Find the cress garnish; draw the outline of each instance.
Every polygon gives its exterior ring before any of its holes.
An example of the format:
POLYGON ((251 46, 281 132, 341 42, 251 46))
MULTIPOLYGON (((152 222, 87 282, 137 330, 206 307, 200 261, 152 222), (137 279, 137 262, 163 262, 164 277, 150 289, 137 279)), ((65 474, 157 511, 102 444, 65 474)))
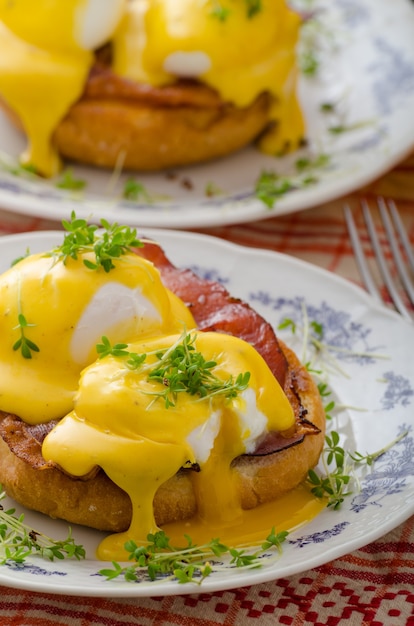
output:
POLYGON ((72 169, 68 169, 63 172, 61 177, 56 184, 57 188, 75 191, 81 191, 85 188, 87 183, 84 179, 75 178, 72 169))
MULTIPOLYGON (((219 0, 213 0, 213 6, 210 13, 212 16, 222 22, 226 21, 230 14, 232 10, 222 5, 224 4, 219 0)), ((262 0, 244 0, 246 5, 246 14, 249 20, 256 15, 261 12, 262 8, 262 0)))
POLYGON ((343 502, 345 497, 355 493, 359 486, 355 471, 356 467, 360 464, 365 464, 370 467, 373 465, 376 460, 400 441, 407 436, 408 431, 405 431, 391 442, 379 450, 373 453, 362 454, 357 451, 351 453, 340 446, 340 436, 336 431, 332 431, 330 434, 325 436, 326 447, 322 450, 321 461, 326 474, 322 476, 312 469, 308 470, 308 482, 311 486, 311 491, 316 497, 328 499, 327 506, 336 510, 339 509, 343 502))
POLYGON ((70 221, 63 220, 62 224, 67 233, 64 237, 63 243, 46 255, 54 258, 55 262, 62 261, 64 265, 69 257, 77 261, 79 255, 92 252, 95 256, 95 262, 88 259, 83 259, 84 264, 88 269, 97 270, 101 268, 107 273, 115 268, 114 261, 124 255, 133 252, 133 248, 142 247, 143 243, 137 236, 136 229, 115 223, 111 224, 106 219, 101 219, 102 230, 98 230, 98 225, 88 224, 87 220, 77 217, 73 210, 70 221))
POLYGON ((328 155, 322 153, 313 158, 307 157, 298 158, 295 163, 296 174, 288 176, 279 174, 275 171, 266 170, 261 172, 255 183, 255 196, 265 204, 271 210, 277 201, 291 191, 307 187, 317 183, 318 179, 314 173, 328 166, 330 159, 328 155))
POLYGON ((121 565, 117 562, 112 562, 112 568, 104 568, 98 572, 108 580, 112 580, 120 576, 131 582, 138 581, 141 572, 146 572, 152 581, 160 577, 164 580, 168 577, 176 580, 180 583, 195 583, 200 585, 207 576, 221 568, 220 564, 214 562, 214 557, 221 558, 225 555, 231 556, 230 564, 237 568, 244 568, 251 569, 261 567, 261 557, 270 550, 275 549, 280 555, 282 544, 288 535, 286 531, 276 533, 273 527, 265 541, 255 550, 248 550, 244 547, 234 548, 224 544, 217 538, 199 546, 193 543, 189 535, 184 535, 187 545, 183 547, 172 547, 169 542, 169 538, 163 530, 147 536, 148 543, 144 545, 138 545, 133 541, 127 541, 124 547, 129 554, 130 565, 121 565))
POLYGON ((26 317, 21 313, 19 313, 18 318, 18 324, 12 329, 15 330, 20 329, 20 336, 18 340, 14 343, 13 348, 14 351, 20 350, 22 356, 26 359, 32 359, 32 352, 40 352, 39 346, 25 336, 25 329, 35 326, 35 324, 31 324, 27 322, 26 317))
POLYGON ((103 358, 109 355, 126 358, 126 364, 129 369, 137 369, 141 367, 149 355, 155 355, 158 360, 154 363, 146 364, 145 367, 148 371, 148 380, 161 383, 164 387, 163 391, 145 392, 149 395, 154 396, 154 400, 163 399, 167 409, 174 406, 180 393, 184 392, 190 395, 197 395, 201 399, 214 397, 220 394, 227 399, 234 398, 248 387, 250 372, 240 373, 235 378, 231 375, 225 380, 216 376, 213 371, 217 364, 214 360, 207 361, 201 352, 197 351, 195 345, 197 334, 184 331, 176 342, 168 348, 163 350, 158 350, 144 354, 139 354, 126 350, 128 344, 116 344, 112 347, 107 337, 102 337, 102 343, 96 346, 99 358, 103 358))
POLYGON ((153 199, 150 195, 145 186, 141 183, 131 178, 130 178, 124 183, 123 194, 123 198, 136 201, 142 199, 148 203, 152 203, 153 199))
MULTIPOLYGON (((45 559, 52 561, 56 559, 74 558, 78 560, 85 558, 85 551, 83 546, 76 544, 71 534, 70 528, 67 538, 63 540, 55 540, 32 528, 24 523, 24 514, 16 516, 14 507, 5 511, 3 507, 0 503, 0 566, 10 561, 18 563, 23 563, 28 556, 36 554, 45 559)), ((6 498, 6 494, 0 484, 0 502, 6 498)))

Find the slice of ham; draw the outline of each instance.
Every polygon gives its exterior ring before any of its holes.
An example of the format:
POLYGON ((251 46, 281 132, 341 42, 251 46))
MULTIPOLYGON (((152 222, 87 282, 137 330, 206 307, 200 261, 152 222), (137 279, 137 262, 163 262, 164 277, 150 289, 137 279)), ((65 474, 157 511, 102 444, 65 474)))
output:
POLYGON ((83 96, 83 100, 121 100, 132 103, 137 102, 153 106, 174 107, 191 107, 217 110, 228 105, 223 102, 217 92, 207 86, 192 80, 180 80, 170 85, 156 87, 143 83, 138 83, 116 75, 108 66, 98 62, 93 66, 87 82, 83 96))
POLYGON ((159 269, 164 284, 185 302, 190 309, 200 330, 222 332, 239 337, 252 344, 265 360, 279 383, 283 387, 286 379, 287 363, 272 326, 261 317, 249 304, 231 296, 221 283, 201 278, 189 269, 179 269, 171 263, 160 246, 151 242, 136 250, 138 254, 151 261, 159 269))

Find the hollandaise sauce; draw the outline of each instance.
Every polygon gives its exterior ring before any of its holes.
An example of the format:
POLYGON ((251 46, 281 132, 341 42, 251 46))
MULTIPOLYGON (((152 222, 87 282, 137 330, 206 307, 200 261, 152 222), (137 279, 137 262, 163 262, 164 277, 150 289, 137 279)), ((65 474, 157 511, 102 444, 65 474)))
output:
MULTIPOLYGON (((263 542, 273 527, 276 533, 284 531, 292 532, 314 519, 326 506, 326 500, 313 496, 305 485, 299 485, 294 489, 273 501, 260 505, 253 509, 241 511, 238 519, 231 524, 219 524, 215 522, 207 522, 198 516, 184 522, 165 524, 162 528, 170 539, 170 545, 177 547, 185 546, 184 535, 190 536, 193 542, 199 545, 207 543, 214 538, 218 538, 228 546, 253 545, 263 542)), ((100 553, 105 546, 104 543, 100 549, 100 553)), ((121 557, 122 550, 118 553, 121 557)))
POLYGON ((198 466, 200 471, 190 471, 197 504, 197 518, 203 528, 242 528, 247 514, 242 509, 236 475, 231 468, 231 461, 241 454, 252 452, 257 442, 269 430, 288 431, 293 427, 295 419, 290 403, 263 359, 250 344, 233 336, 218 333, 194 331, 185 336, 177 335, 149 338, 129 344, 126 354, 121 357, 110 355, 85 368, 82 372, 73 410, 57 424, 44 441, 42 451, 44 458, 57 464, 72 475, 81 476, 88 474, 96 465, 100 466, 113 481, 130 496, 133 511, 131 525, 126 532, 106 537, 98 551, 100 559, 125 558, 124 545, 128 538, 145 544, 148 533, 157 531, 153 508, 153 500, 158 487, 178 472, 181 467, 198 466), (210 393, 195 394, 176 390, 184 386, 184 369, 191 370, 195 362, 191 358, 185 368, 180 364, 189 354, 197 357, 195 377, 204 369, 209 372, 200 384, 210 393), (234 394, 235 381, 242 381, 234 394), (171 372, 164 365, 172 361, 171 372), (249 377, 238 375, 249 370, 249 377), (181 362, 177 367, 177 350, 181 362), (138 369, 133 366, 139 360, 138 369), (221 385, 218 393, 217 380, 221 385))
POLYGON ((136 81, 158 86, 171 83, 180 77, 197 79, 215 89, 224 101, 232 103, 241 108, 248 106, 264 91, 273 95, 273 102, 270 120, 273 124, 261 141, 262 149, 272 155, 297 147, 304 134, 303 118, 296 94, 297 71, 296 50, 301 18, 288 7, 285 0, 262 0, 259 11, 250 16, 244 1, 225 0, 219 3, 224 13, 221 18, 215 12, 215 3, 209 0, 136 0, 129 3, 120 25, 113 37, 114 69, 120 75, 136 81))

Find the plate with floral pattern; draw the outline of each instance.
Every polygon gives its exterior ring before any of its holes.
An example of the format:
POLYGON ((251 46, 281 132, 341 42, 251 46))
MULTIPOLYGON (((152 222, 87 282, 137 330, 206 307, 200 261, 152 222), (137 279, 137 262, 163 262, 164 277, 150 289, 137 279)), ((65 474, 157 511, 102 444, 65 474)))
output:
POLYGON ((374 0, 291 0, 307 17, 302 28, 298 57, 301 71, 299 93, 307 125, 307 146, 294 154, 282 157, 265 156, 252 147, 215 162, 158 174, 124 174, 66 164, 64 172, 55 180, 47 181, 29 175, 16 166, 18 154, 24 149, 24 139, 0 112, 0 206, 11 211, 62 221, 75 209, 79 216, 94 220, 104 218, 134 225, 153 227, 191 228, 246 222, 305 209, 341 196, 367 184, 399 162, 414 146, 414 6, 410 0, 380 2, 374 0), (73 189, 73 180, 85 185, 81 191, 73 189))
MULTIPOLYGON (((190 267, 201 276, 221 282, 235 296, 246 300, 270 322, 284 341, 306 362, 313 360, 312 370, 328 391, 327 402, 332 403, 327 427, 340 435, 340 444, 345 450, 365 455, 387 449, 371 466, 360 464, 355 469, 357 481, 339 509, 326 508, 310 522, 292 531, 283 543, 281 555, 264 554, 258 569, 237 568, 225 559, 213 560, 213 571, 199 586, 193 583, 181 584, 175 579, 166 577, 151 581, 145 571, 135 582, 127 582, 122 576, 110 581, 98 573, 106 565, 96 560, 95 551, 103 533, 75 526, 71 529, 75 541, 86 548, 86 559, 78 561, 72 559, 48 561, 32 555, 21 564, 8 560, 0 567, 0 584, 42 592, 76 595, 115 597, 155 596, 216 591, 259 583, 300 573, 342 556, 375 540, 403 522, 414 513, 414 372, 412 366, 412 350, 414 343, 414 326, 392 311, 378 305, 364 291, 327 271, 278 253, 241 247, 212 237, 184 232, 147 229, 144 234, 160 242, 173 262, 180 267, 190 267)), ((29 249, 32 253, 50 250, 62 240, 62 232, 49 231, 0 237, 0 272, 8 268, 11 262, 29 249)), ((6 498, 3 508, 16 507, 31 527, 57 540, 67 537, 68 524, 25 509, 6 498)), ((317 472, 325 473, 320 465, 317 472)))

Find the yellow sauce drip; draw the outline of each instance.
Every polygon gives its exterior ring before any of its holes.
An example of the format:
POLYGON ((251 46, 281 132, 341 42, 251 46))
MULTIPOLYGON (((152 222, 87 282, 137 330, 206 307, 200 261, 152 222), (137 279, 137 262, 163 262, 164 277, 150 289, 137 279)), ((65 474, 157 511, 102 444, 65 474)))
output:
POLYGON ((81 95, 88 73, 93 62, 93 54, 79 45, 76 38, 78 26, 77 18, 81 16, 80 10, 85 6, 87 0, 59 0, 59 2, 37 2, 35 7, 31 0, 0 0, 0 48, 3 52, 0 56, 0 95, 18 117, 30 141, 22 158, 22 163, 33 165, 42 175, 51 176, 60 170, 60 161, 52 140, 53 132, 70 107, 81 95))

